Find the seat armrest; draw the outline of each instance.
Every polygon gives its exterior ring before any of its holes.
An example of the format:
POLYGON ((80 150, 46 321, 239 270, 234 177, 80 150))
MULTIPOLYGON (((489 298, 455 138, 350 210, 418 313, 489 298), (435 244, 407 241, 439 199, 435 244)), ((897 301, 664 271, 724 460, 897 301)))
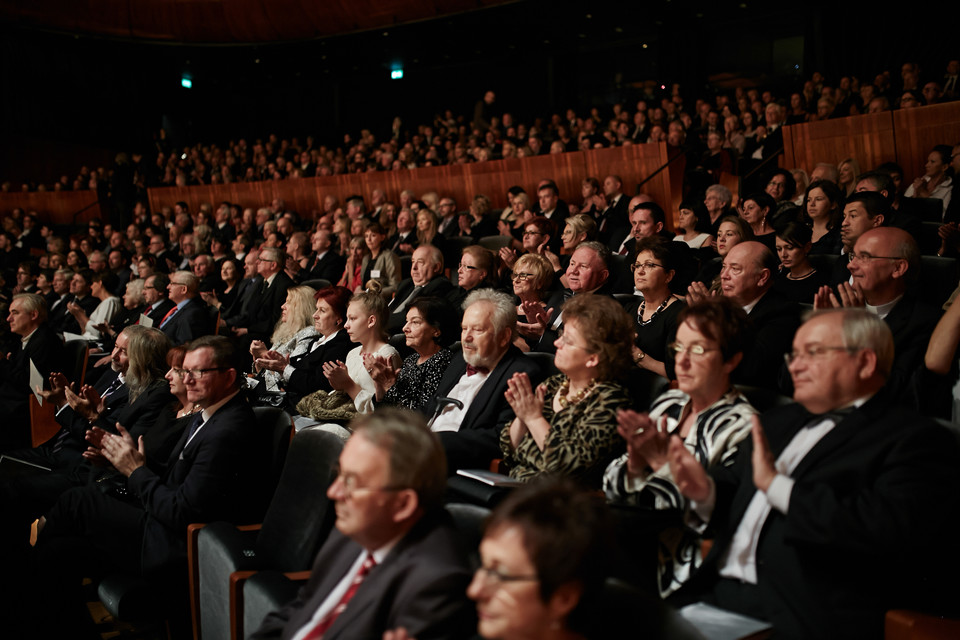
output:
POLYGON ((187 550, 189 593, 191 610, 191 621, 194 640, 199 640, 200 636, 199 615, 200 615, 199 596, 199 557, 197 544, 200 530, 206 527, 206 523, 192 523, 187 526, 187 550))
POLYGON ((948 640, 960 637, 960 620, 947 618, 928 614, 917 611, 900 609, 887 611, 885 618, 885 640, 948 640))

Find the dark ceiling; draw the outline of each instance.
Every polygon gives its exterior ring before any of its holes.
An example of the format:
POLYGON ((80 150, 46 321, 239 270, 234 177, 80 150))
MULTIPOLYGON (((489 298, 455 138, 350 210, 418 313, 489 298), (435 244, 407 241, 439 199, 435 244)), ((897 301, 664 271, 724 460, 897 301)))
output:
POLYGON ((433 0, 426 2, 411 0, 232 0, 28 0, 0 0, 0 19, 25 27, 32 27, 73 34, 92 35, 118 39, 197 44, 243 44, 299 41, 399 25, 511 3, 517 0, 433 0))

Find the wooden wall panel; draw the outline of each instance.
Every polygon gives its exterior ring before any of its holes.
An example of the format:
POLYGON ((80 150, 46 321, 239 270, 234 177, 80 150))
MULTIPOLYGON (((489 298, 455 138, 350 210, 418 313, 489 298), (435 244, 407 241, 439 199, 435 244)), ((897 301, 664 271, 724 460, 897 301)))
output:
MULTIPOLYGON (((463 165, 453 165, 405 170, 289 180, 180 188, 157 188, 147 190, 152 210, 184 200, 194 212, 204 201, 214 205, 223 199, 253 208, 268 205, 276 197, 282 198, 287 207, 308 218, 319 210, 326 195, 333 194, 342 202, 351 195, 362 195, 369 203, 374 189, 383 188, 388 199, 397 203, 402 189, 411 189, 418 197, 429 191, 455 198, 459 210, 465 210, 474 196, 481 193, 490 197, 494 207, 506 207, 506 190, 515 184, 525 188, 535 203, 537 183, 548 177, 557 182, 561 197, 568 202, 581 202, 581 181, 589 175, 601 180, 612 172, 620 175, 624 182, 624 192, 632 196, 638 183, 658 169, 666 160, 666 145, 648 144, 609 149, 603 149, 463 165)), ((670 174, 665 171, 644 186, 643 191, 661 203, 671 203, 670 174)), ((675 209, 679 201, 665 209, 675 209)))
POLYGON ((897 148, 893 119, 890 112, 879 113, 784 127, 784 141, 785 153, 780 165, 786 168, 803 168, 809 173, 819 161, 836 164, 849 157, 854 157, 864 172, 883 163, 897 158, 897 148))
POLYGON ((103 218, 95 191, 49 191, 47 192, 0 192, 0 213, 6 215, 16 208, 21 208, 27 211, 36 211, 41 222, 64 225, 86 222, 94 218, 103 218))
POLYGON ((902 110, 893 112, 894 127, 897 134, 897 153, 898 163, 904 170, 905 183, 909 183, 924 174, 924 166, 930 151, 936 144, 944 144, 952 147, 960 142, 960 101, 945 104, 902 110))

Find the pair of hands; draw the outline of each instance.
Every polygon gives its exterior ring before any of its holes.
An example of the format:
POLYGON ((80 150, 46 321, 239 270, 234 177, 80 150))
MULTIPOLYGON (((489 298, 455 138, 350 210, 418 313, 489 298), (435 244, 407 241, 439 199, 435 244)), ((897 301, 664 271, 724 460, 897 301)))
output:
MULTIPOLYGON (((701 502, 707 500, 711 492, 710 481, 705 469, 687 449, 678 436, 674 436, 669 439, 667 458, 674 481, 682 494, 691 500, 701 502)), ((766 492, 776 475, 775 460, 758 416, 753 415, 751 433, 753 448, 751 459, 753 471, 753 483, 759 491, 766 492)))
POLYGON ((851 285, 847 282, 842 282, 837 285, 839 299, 829 285, 823 285, 815 295, 814 300, 814 310, 847 307, 864 307, 866 303, 864 296, 860 287, 851 285))
POLYGON ((507 389, 504 396, 516 416, 522 423, 527 424, 542 417, 546 390, 545 386, 541 384, 534 389, 527 373, 515 373, 507 382, 507 389))
POLYGON ((116 423, 118 434, 111 434, 98 427, 94 427, 86 432, 86 436, 89 446, 82 456, 96 465, 102 466, 106 463, 112 464, 119 472, 128 477, 138 468, 144 465, 146 461, 142 435, 135 444, 131 435, 121 424, 116 423))
POLYGON ((50 390, 37 389, 40 396, 47 402, 53 403, 58 407, 68 404, 79 415, 88 420, 95 420, 103 410, 103 401, 98 391, 89 385, 83 385, 79 391, 75 391, 73 384, 68 381, 65 375, 59 372, 54 372, 48 377, 50 390))
POLYGON ((377 397, 381 398, 383 393, 395 384, 401 367, 395 367, 392 361, 392 358, 375 354, 363 354, 362 358, 364 366, 376 384, 378 392, 377 397))
POLYGON ((521 306, 528 322, 517 322, 517 329, 520 334, 526 337, 539 337, 543 335, 547 328, 549 323, 549 319, 554 312, 554 308, 547 309, 537 301, 523 301, 521 306))

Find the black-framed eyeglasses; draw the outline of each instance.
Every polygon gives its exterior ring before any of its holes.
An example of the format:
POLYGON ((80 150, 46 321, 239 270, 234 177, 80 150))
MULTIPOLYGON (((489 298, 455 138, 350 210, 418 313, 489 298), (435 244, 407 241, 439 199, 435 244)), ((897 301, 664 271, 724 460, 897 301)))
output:
POLYGON ((486 579, 486 585, 495 588, 497 588, 504 583, 519 582, 537 582, 541 579, 535 575, 522 575, 508 574, 494 568, 480 565, 476 570, 476 574, 483 574, 486 579))
POLYGON ((848 254, 848 260, 850 263, 857 262, 866 262, 878 259, 899 260, 903 260, 904 258, 897 256, 875 256, 868 253, 856 253, 852 252, 848 254))
POLYGON ((643 269, 645 271, 649 271, 655 268, 663 268, 662 264, 649 262, 645 263, 635 263, 630 265, 630 269, 634 272, 639 269, 643 269))
POLYGON ((511 274, 511 279, 514 281, 525 281, 534 277, 534 274, 525 272, 515 272, 511 274))
POLYGON ((186 380, 188 376, 198 380, 203 378, 207 373, 216 371, 218 372, 227 370, 230 367, 210 367, 212 368, 196 369, 173 369, 179 373, 180 377, 186 380))

